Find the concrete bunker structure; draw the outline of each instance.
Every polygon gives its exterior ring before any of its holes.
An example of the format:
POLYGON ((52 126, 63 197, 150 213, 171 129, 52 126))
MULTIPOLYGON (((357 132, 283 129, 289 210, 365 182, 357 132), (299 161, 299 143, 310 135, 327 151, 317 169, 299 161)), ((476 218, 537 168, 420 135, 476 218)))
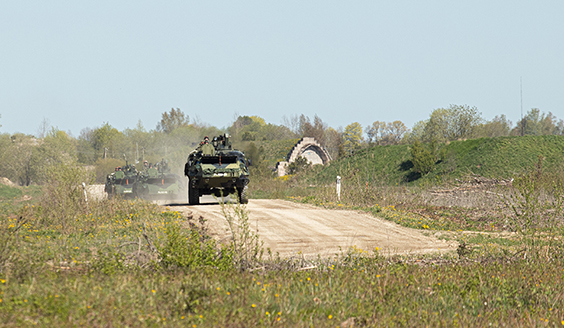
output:
POLYGON ((329 154, 314 138, 310 137, 304 137, 293 147, 287 156, 287 161, 282 161, 277 163, 276 167, 276 171, 278 176, 282 176, 286 175, 286 169, 288 165, 296 160, 300 156, 304 157, 309 162, 313 165, 319 164, 324 165, 332 160, 329 154))

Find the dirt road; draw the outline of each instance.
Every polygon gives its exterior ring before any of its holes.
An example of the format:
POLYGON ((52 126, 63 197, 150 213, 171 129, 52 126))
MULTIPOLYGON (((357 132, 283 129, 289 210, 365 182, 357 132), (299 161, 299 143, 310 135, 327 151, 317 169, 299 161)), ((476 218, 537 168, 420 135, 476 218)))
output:
MULTIPOLYGON (((356 246, 363 250, 371 251, 378 247, 381 255, 405 254, 442 253, 456 249, 456 242, 448 242, 424 235, 418 230, 402 227, 394 223, 368 215, 359 211, 345 210, 328 210, 308 205, 279 200, 258 200, 252 199, 247 206, 250 213, 250 222, 253 229, 258 231, 260 238, 264 242, 264 246, 270 248, 274 254, 279 253, 281 257, 290 257, 300 252, 306 256, 317 256, 328 257, 340 252, 339 247, 345 250, 352 246, 356 246)), ((216 200, 210 197, 202 197, 202 204, 197 206, 175 205, 170 206, 172 210, 194 215, 195 219, 201 215, 207 220, 207 224, 211 234, 220 240, 228 240, 230 235, 226 221, 216 200)))

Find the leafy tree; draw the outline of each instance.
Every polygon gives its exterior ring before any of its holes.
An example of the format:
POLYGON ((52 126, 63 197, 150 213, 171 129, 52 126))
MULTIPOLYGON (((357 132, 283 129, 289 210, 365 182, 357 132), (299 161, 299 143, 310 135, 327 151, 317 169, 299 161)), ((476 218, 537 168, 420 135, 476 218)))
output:
POLYGON ((145 154, 149 155, 156 147, 154 143, 155 139, 156 139, 153 133, 146 131, 141 121, 139 120, 134 129, 128 128, 123 131, 124 140, 125 139, 127 140, 126 144, 130 146, 129 153, 135 152, 136 160, 141 163, 146 158, 145 154))
POLYGON ((258 116, 250 116, 251 120, 252 118, 253 123, 256 123, 260 125, 261 126, 267 125, 266 124, 266 123, 264 119, 258 116))
POLYGON ((541 130, 542 135, 561 135, 564 133, 563 128, 564 123, 563 119, 559 120, 550 112, 547 114, 543 113, 540 120, 541 130))
POLYGON ((379 145, 382 138, 383 130, 385 130, 386 124, 385 122, 375 121, 371 125, 366 127, 366 132, 368 139, 368 143, 370 144, 374 143, 379 145))
POLYGON ((403 138, 409 131, 409 130, 405 125, 404 123, 398 120, 397 120, 388 124, 387 128, 389 132, 388 135, 392 144, 399 144, 402 142, 403 138))
POLYGON ((526 115, 523 119, 518 122, 516 127, 513 129, 511 134, 516 135, 533 135, 562 135, 564 132, 564 123, 561 119, 559 122, 556 117, 550 112, 547 114, 543 112, 542 115, 538 108, 532 108, 526 115))
POLYGON ((189 116, 185 114, 178 108, 173 108, 168 112, 163 112, 161 121, 157 125, 156 131, 163 132, 167 134, 173 131, 178 128, 188 126, 189 122, 189 116))
POLYGON ((32 151, 32 156, 30 160, 32 180, 37 183, 44 183, 46 180, 46 169, 51 166, 61 164, 65 164, 75 162, 77 157, 77 144, 76 140, 68 135, 67 133, 56 128, 51 128, 51 129, 32 151))
POLYGON ((450 105, 450 108, 439 108, 434 110, 431 114, 428 120, 420 122, 413 128, 412 136, 410 136, 410 140, 419 140, 423 142, 430 142, 432 141, 443 142, 461 139, 473 138, 477 136, 478 127, 482 122, 481 114, 476 107, 470 107, 466 105, 450 105), (420 128, 424 123, 424 129, 420 128))
POLYGON ((104 153, 106 157, 118 158, 122 155, 124 150, 121 146, 123 145, 124 137, 122 133, 108 123, 105 123, 104 125, 96 129, 92 133, 92 143, 93 147, 96 152, 97 158, 100 157, 104 158, 104 153))
POLYGON ((343 140, 342 133, 330 127, 325 131, 324 137, 325 141, 325 149, 334 160, 344 155, 343 140))
POLYGON ((297 115, 293 115, 289 117, 283 115, 283 125, 296 135, 299 135, 300 121, 299 117, 297 115))
POLYGON ((483 119, 481 118, 481 114, 476 107, 470 107, 466 105, 451 105, 449 108, 452 112, 454 124, 453 125, 454 135, 452 140, 470 138, 474 138, 477 127, 482 123, 483 119))
POLYGON ((264 120, 257 116, 239 116, 229 129, 230 133, 235 139, 245 141, 253 141, 261 138, 259 137, 261 128, 266 124, 264 120))
POLYGON ((253 123, 253 119, 251 117, 247 116, 239 116, 233 124, 232 124, 230 133, 235 135, 238 134, 239 130, 246 126, 250 125, 253 123))
POLYGON ((361 143, 363 140, 362 136, 363 130, 362 132, 362 127, 359 122, 355 122, 348 125, 345 129, 343 136, 343 146, 346 153, 350 155, 361 147, 361 143))
POLYGON ((15 134, 8 137, 10 142, 4 145, 4 149, 0 156, 2 163, 2 175, 19 184, 27 186, 33 182, 32 158, 34 149, 37 145, 37 139, 23 134, 15 134))
POLYGON ((43 183, 45 180, 45 170, 51 166, 60 163, 66 163, 72 161, 76 158, 76 140, 69 136, 65 132, 52 128, 43 139, 38 139, 32 136, 21 134, 17 134, 10 136, 6 135, 2 135, 0 139, 0 160, 3 164, 0 168, 0 175, 7 177, 21 185, 27 186, 33 183, 43 183))
POLYGON ((290 129, 285 126, 281 125, 275 125, 270 123, 261 127, 260 133, 263 140, 283 140, 296 138, 294 134, 290 129))
POLYGON ((263 118, 256 116, 239 116, 237 119, 228 130, 236 142, 240 141, 244 142, 257 141, 257 142, 261 141, 282 140, 295 138, 294 134, 287 126, 280 126, 268 123, 268 125, 263 118))
POLYGON ((9 134, 5 133, 6 134, 0 134, 0 161, 3 165, 0 165, 0 177, 6 177, 13 180, 13 176, 10 171, 9 165, 10 165, 9 161, 12 159, 10 155, 11 150, 13 142, 9 134))
POLYGON ((93 164, 96 160, 96 151, 94 147, 94 130, 88 127, 82 129, 78 138, 77 143, 77 148, 78 162, 82 164, 93 164))
POLYGON ((450 109, 439 108, 434 110, 431 114, 430 117, 425 126, 424 135, 424 139, 421 141, 429 142, 432 140, 436 140, 439 142, 445 142, 454 139, 454 126, 453 128, 454 121, 453 114, 450 109))
POLYGON ((372 125, 367 127, 368 144, 372 144, 374 142, 375 144, 380 145, 399 144, 408 130, 404 123, 398 120, 390 123, 375 121, 372 125))
POLYGON ((302 137, 312 137, 323 146, 325 146, 325 140, 324 136, 327 126, 318 115, 315 115, 313 123, 311 123, 310 119, 302 114, 299 119, 299 123, 298 134, 302 137))
POLYGON ((289 118, 285 116, 283 118, 283 126, 288 129, 286 130, 291 133, 289 138, 302 137, 312 137, 319 143, 323 146, 327 146, 326 133, 325 133, 329 127, 322 120, 317 114, 314 116, 313 123, 312 123, 311 119, 303 114, 299 116, 295 115, 289 118))
POLYGON ((477 135, 480 137, 495 137, 506 136, 510 135, 512 123, 507 119, 505 115, 501 114, 503 115, 496 116, 490 121, 488 121, 480 125, 477 130, 477 135))
POLYGON ((404 138, 407 142, 412 144, 416 141, 420 141, 424 139, 425 137, 425 128, 428 122, 428 120, 423 120, 415 123, 410 133, 404 138))
POLYGON ((241 134, 241 140, 244 141, 252 141, 256 140, 256 132, 246 131, 241 134))

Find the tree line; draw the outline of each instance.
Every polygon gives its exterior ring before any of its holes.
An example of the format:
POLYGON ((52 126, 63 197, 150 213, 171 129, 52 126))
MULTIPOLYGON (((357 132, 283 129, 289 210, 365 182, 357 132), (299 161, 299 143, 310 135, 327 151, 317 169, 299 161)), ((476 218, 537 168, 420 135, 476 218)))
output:
POLYGON ((165 111, 154 129, 147 130, 139 120, 135 127, 120 131, 107 122, 98 127, 81 129, 80 135, 76 138, 43 122, 37 136, 21 134, 0 134, 0 175, 22 185, 39 184, 45 182, 44 172, 46 167, 56 163, 65 162, 88 166, 96 172, 98 182, 102 182, 106 174, 127 161, 131 164, 139 164, 146 160, 155 163, 166 158, 179 174, 189 152, 194 149, 206 135, 211 136, 227 133, 231 135, 234 146, 244 151, 259 165, 264 159, 264 145, 270 142, 308 137, 314 137, 327 151, 333 159, 349 155, 362 148, 400 144, 417 144, 415 148, 420 152, 426 152, 419 144, 441 143, 463 139, 517 135, 564 135, 564 121, 549 112, 545 113, 536 108, 531 109, 515 126, 502 114, 488 121, 483 118, 477 108, 464 105, 452 105, 446 108, 439 108, 432 111, 428 119, 417 122, 411 129, 398 120, 392 122, 376 121, 364 127, 357 121, 344 127, 332 128, 317 115, 311 119, 303 114, 285 117, 280 125, 272 124, 257 116, 237 116, 228 128, 217 128, 192 119, 179 108, 173 108, 169 111, 165 111))

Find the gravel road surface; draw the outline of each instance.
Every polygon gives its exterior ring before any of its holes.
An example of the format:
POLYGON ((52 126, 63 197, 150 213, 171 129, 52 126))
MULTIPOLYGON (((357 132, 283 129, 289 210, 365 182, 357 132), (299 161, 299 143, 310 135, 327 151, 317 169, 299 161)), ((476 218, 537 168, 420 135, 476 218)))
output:
MULTIPOLYGON (((279 253, 281 257, 290 257, 296 255, 300 252, 307 257, 320 255, 324 257, 332 256, 351 246, 356 246, 363 250, 372 251, 377 247, 382 255, 407 254, 440 253, 455 250, 458 245, 452 241, 439 240, 430 234, 426 236, 419 230, 406 228, 386 220, 373 217, 360 211, 346 210, 332 210, 281 200, 259 200, 251 199, 247 205, 251 226, 259 235, 265 247, 269 247, 274 254, 279 253)), ((229 240, 230 236, 227 224, 217 200, 209 196, 203 196, 201 200, 201 205, 193 206, 188 206, 184 204, 168 205, 171 209, 181 212, 187 215, 192 214, 196 219, 200 216, 204 217, 210 233, 219 240, 229 240)))

